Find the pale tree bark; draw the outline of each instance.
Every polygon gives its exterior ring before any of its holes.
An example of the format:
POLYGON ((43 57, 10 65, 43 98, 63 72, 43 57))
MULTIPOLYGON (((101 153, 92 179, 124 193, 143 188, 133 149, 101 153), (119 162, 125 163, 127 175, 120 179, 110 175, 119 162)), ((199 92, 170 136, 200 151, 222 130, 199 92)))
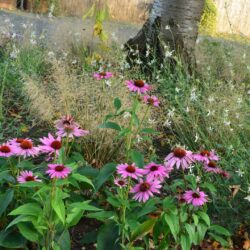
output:
MULTIPOLYGON (((197 39, 199 22, 202 16, 205 0, 154 0, 150 14, 148 19, 142 28, 136 36, 128 41, 125 45, 125 48, 135 50, 139 50, 139 56, 143 61, 152 59, 149 57, 145 57, 147 49, 146 43, 147 45, 155 49, 155 53, 160 63, 164 57, 163 52, 163 44, 166 44, 170 50, 181 56, 182 60, 190 65, 195 63, 195 57, 194 52, 196 40, 197 39)), ((133 59, 133 54, 129 52, 127 56, 131 63, 133 59)))

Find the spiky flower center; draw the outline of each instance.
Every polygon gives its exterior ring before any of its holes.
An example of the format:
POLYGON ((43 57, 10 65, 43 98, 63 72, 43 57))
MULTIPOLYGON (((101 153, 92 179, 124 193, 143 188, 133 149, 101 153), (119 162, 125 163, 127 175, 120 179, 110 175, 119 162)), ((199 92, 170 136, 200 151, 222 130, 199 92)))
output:
POLYGON ((192 195, 193 198, 200 198, 200 194, 198 192, 194 192, 192 195))
POLYGON ((155 165, 154 165, 150 167, 150 171, 157 171, 159 167, 155 165))
POLYGON ((63 125, 67 125, 66 126, 71 124, 72 123, 68 120, 64 120, 63 123, 63 125))
POLYGON ((154 105, 155 100, 152 98, 148 98, 147 101, 148 104, 153 105, 154 105))
POLYGON ((66 133, 70 133, 75 129, 71 126, 65 126, 64 129, 66 133))
POLYGON ((4 146, 0 146, 0 151, 3 153, 10 153, 11 151, 10 147, 6 145, 2 145, 4 146))
POLYGON ((206 150, 204 150, 199 153, 203 156, 205 156, 209 157, 210 155, 210 151, 206 150))
POLYGON ((121 180, 119 180, 118 183, 120 186, 124 186, 125 185, 125 181, 121 180))
POLYGON ((140 188, 139 188, 141 192, 145 192, 149 190, 150 188, 150 184, 148 182, 144 182, 140 184, 140 188))
POLYGON ((23 140, 20 145, 21 148, 25 150, 30 149, 32 149, 33 145, 30 141, 26 140, 23 140))
POLYGON ((55 167, 55 171, 60 172, 61 172, 66 168, 62 165, 59 165, 55 167))
POLYGON ((35 180, 34 176, 30 176, 32 175, 28 176, 25 178, 25 181, 28 181, 26 182, 31 181, 35 181, 35 180))
POLYGON ((54 149, 57 150, 58 150, 62 147, 62 143, 60 141, 56 140, 52 142, 50 146, 54 149))
POLYGON ((208 166, 211 168, 216 168, 217 166, 215 162, 211 161, 208 163, 208 166))
POLYGON ((102 77, 105 77, 107 75, 106 72, 101 72, 98 74, 102 77))
POLYGON ((19 144, 23 142, 25 140, 21 138, 17 138, 16 141, 16 143, 20 143, 19 144))
POLYGON ((130 173, 135 173, 136 169, 134 166, 130 165, 129 164, 126 168, 126 171, 130 173))
POLYGON ((186 150, 185 150, 181 148, 176 148, 173 152, 175 157, 182 158, 186 156, 186 150))
POLYGON ((144 87, 145 84, 143 80, 135 80, 134 83, 135 86, 140 88, 144 87))

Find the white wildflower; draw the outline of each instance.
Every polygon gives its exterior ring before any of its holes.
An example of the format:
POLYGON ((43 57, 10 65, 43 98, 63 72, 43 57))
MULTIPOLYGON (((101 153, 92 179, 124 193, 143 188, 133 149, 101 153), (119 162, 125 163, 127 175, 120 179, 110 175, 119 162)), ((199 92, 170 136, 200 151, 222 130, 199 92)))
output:
POLYGON ((239 177, 243 177, 243 176, 245 173, 241 170, 236 170, 238 171, 234 171, 238 174, 239 177))
POLYGON ((244 198, 244 199, 248 200, 250 203, 250 195, 249 195, 244 198))
POLYGON ((130 112, 125 112, 123 116, 124 119, 127 119, 131 117, 131 116, 130 112))

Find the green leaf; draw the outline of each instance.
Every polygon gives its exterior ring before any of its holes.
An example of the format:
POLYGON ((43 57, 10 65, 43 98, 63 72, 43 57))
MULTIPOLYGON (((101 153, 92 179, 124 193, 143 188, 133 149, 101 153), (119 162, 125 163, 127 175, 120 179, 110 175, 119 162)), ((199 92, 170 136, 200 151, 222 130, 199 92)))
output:
POLYGON ((181 244, 182 250, 190 250, 191 246, 190 240, 188 236, 187 235, 183 235, 182 233, 181 238, 181 244))
POLYGON ((4 213, 11 202, 13 200, 14 192, 12 189, 8 189, 5 194, 1 195, 0 198, 0 218, 3 213, 4 213))
POLYGON ((106 128, 113 129, 119 131, 121 131, 121 128, 119 124, 112 122, 106 122, 104 123, 98 127, 101 128, 106 128))
POLYGON ((33 223, 27 223, 21 222, 23 223, 18 223, 17 226, 21 234, 27 239, 32 242, 37 242, 38 240, 38 236, 34 227, 32 224, 33 223))
POLYGON ((90 218, 97 219, 97 220, 105 222, 108 219, 113 218, 111 217, 115 216, 115 213, 112 211, 101 211, 99 212, 91 213, 87 214, 87 216, 85 217, 90 218))
POLYGON ((10 230, 4 230, 0 232, 0 246, 4 248, 16 249, 15 248, 25 249, 26 242, 25 238, 23 238, 19 232, 17 232, 10 230))
POLYGON ((121 101, 118 97, 114 99, 114 105, 117 111, 118 110, 120 109, 122 105, 121 101))
POLYGON ((33 220, 35 217, 27 215, 21 215, 17 217, 5 228, 7 229, 18 223, 23 222, 28 222, 29 220, 29 222, 33 220))
POLYGON ((81 218, 84 211, 99 211, 100 209, 88 204, 92 201, 86 201, 84 202, 79 202, 71 203, 68 207, 66 222, 67 222, 68 226, 73 226, 77 224, 81 218))
POLYGON ((217 191, 215 186, 213 184, 205 182, 205 183, 201 185, 201 188, 207 189, 212 193, 216 193, 216 191, 217 191))
POLYGON ((197 241, 196 233, 195 231, 195 227, 194 225, 186 224, 185 223, 185 227, 190 239, 191 244, 193 242, 194 244, 198 244, 196 243, 197 241))
POLYGON ((165 220, 169 227, 172 234, 175 239, 176 240, 177 240, 177 236, 179 232, 180 228, 179 227, 179 223, 178 218, 175 214, 169 213, 171 214, 165 214, 165 220))
POLYGON ((42 214, 42 210, 40 206, 36 203, 29 203, 25 204, 19 207, 12 211, 9 215, 32 215, 37 217, 41 212, 42 214))
POLYGON ((63 200, 63 193, 61 189, 60 188, 56 188, 55 196, 53 200, 52 198, 51 204, 53 209, 63 224, 65 223, 65 208, 63 200))
POLYGON ((101 227, 98 233, 97 240, 97 250, 121 250, 119 239, 119 228, 116 223, 112 221, 108 221, 105 225, 101 227))
POLYGON ((7 170, 0 173, 0 182, 2 182, 4 180, 8 182, 15 183, 15 178, 9 174, 9 170, 7 170))
POLYGON ((205 224, 199 223, 197 226, 197 240, 198 242, 197 241, 198 245, 204 238, 208 228, 205 224))
POLYGON ((229 244, 228 241, 224 239, 220 236, 214 234, 210 232, 208 234, 214 239, 219 242, 220 242, 222 246, 226 247, 230 245, 229 244))
POLYGON ((131 239, 132 242, 145 235, 149 233, 154 226, 156 222, 156 219, 150 219, 141 224, 132 232, 131 239))
POLYGON ((136 163, 137 166, 141 168, 144 166, 144 155, 142 154, 138 151, 137 151, 134 150, 130 152, 130 155, 133 162, 136 163))
POLYGON ((80 174, 76 173, 71 175, 73 176, 72 177, 78 181, 89 184, 90 186, 94 188, 94 186, 91 180, 84 176, 80 174))
POLYGON ((35 187, 42 187, 44 184, 41 182, 34 181, 30 181, 28 182, 22 183, 17 186, 22 187, 24 187, 28 188, 35 187))
POLYGON ((93 16, 95 12, 95 2, 87 12, 84 16, 83 14, 82 20, 84 21, 87 17, 93 17, 93 16))
POLYGON ((192 216, 194 221, 195 226, 197 226, 199 222, 199 219, 197 215, 193 214, 192 216))
POLYGON ((107 202, 108 202, 114 207, 120 207, 121 205, 119 199, 117 197, 113 197, 111 196, 107 198, 107 202))
POLYGON ((58 244, 60 248, 58 249, 63 250, 70 250, 71 248, 71 242, 70 235, 68 230, 64 230, 61 235, 57 238, 56 237, 57 244, 58 244))
POLYGON ((153 134, 161 134, 159 132, 151 128, 145 128, 141 130, 140 133, 153 134))
POLYGON ((213 225, 208 229, 215 232, 218 234, 224 235, 225 236, 229 236, 227 237, 231 236, 231 233, 225 228, 221 226, 217 225, 213 225))
POLYGON ((35 165, 31 162, 27 160, 25 160, 21 161, 21 162, 17 164, 17 168, 26 169, 34 169, 35 165))
POLYGON ((98 175, 94 180, 93 182, 96 189, 98 191, 101 187, 112 175, 115 172, 117 164, 113 163, 109 163, 105 165, 101 168, 101 169, 98 175))
POLYGON ((208 215, 204 212, 199 211, 198 214, 201 219, 209 226, 210 226, 210 219, 208 215))

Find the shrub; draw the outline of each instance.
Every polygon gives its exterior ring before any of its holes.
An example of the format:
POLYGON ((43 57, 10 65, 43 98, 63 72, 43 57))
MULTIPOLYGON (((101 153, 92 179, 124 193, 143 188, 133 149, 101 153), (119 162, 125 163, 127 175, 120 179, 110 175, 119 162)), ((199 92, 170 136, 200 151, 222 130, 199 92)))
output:
POLYGON ((200 23, 199 32, 202 33, 210 35, 214 35, 216 33, 217 23, 217 10, 216 5, 213 0, 206 0, 205 2, 205 6, 203 15, 202 15, 200 23))

